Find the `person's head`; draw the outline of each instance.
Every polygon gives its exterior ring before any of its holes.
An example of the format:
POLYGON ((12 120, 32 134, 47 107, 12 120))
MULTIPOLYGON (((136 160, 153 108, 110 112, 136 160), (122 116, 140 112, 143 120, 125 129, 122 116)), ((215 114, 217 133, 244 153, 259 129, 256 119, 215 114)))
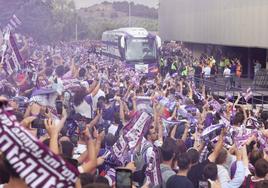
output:
POLYGON ((268 180, 263 180, 261 181, 260 181, 255 184, 255 188, 267 188, 268 186, 268 180))
POLYGON ((73 154, 74 146, 72 142, 68 141, 61 141, 60 144, 63 157, 64 156, 70 158, 72 158, 73 154))
POLYGON ((80 174, 79 176, 82 187, 92 183, 94 182, 94 176, 88 173, 82 173, 84 174, 80 174))
POLYGON ((255 164, 259 159, 263 158, 263 152, 259 150, 255 149, 254 149, 250 152, 249 157, 249 161, 254 167, 255 165, 255 164))
POLYGON ((188 170, 189 170, 191 163, 190 159, 187 153, 184 153, 180 154, 177 158, 177 164, 179 168, 181 171, 188 170))
POLYGON ((104 185, 109 185, 109 181, 107 180, 108 179, 102 176, 98 176, 96 177, 94 182, 97 183, 106 184, 104 185))
POLYGON ((268 161, 266 161, 266 160, 262 158, 263 159, 260 159, 256 162, 254 166, 255 166, 255 170, 256 176, 260 178, 264 178, 268 172, 268 161))
POLYGON ((196 149, 192 148, 190 148, 187 152, 188 155, 190 159, 192 165, 198 163, 199 159, 199 153, 196 149))
POLYGON ((113 134, 109 133, 107 135, 106 134, 104 139, 105 141, 105 145, 109 147, 112 147, 116 141, 116 138, 113 134))
POLYGON ((27 186, 25 182, 25 181, 20 178, 18 173, 14 170, 9 162, 5 157, 4 154, 0 153, 0 184, 7 183, 9 183, 15 180, 16 182, 17 187, 23 188, 27 186))
POLYGON ((236 113, 234 119, 233 118, 233 123, 234 125, 238 125, 238 126, 242 124, 244 120, 245 116, 244 118, 244 114, 239 112, 240 113, 236 113))
POLYGON ((93 184, 89 184, 82 187, 83 188, 110 188, 110 186, 102 183, 91 183, 93 184))
POLYGON ((48 58, 47 60, 46 58, 45 64, 46 62, 46 67, 52 67, 53 66, 53 62, 52 59, 48 58))
POLYGON ((85 88, 81 87, 79 90, 75 91, 73 99, 73 102, 75 106, 78 106, 83 102, 84 98, 87 94, 87 92, 85 88))
POLYGON ((59 65, 58 67, 57 65, 55 72, 58 77, 62 77, 65 73, 65 69, 63 65, 59 65))
POLYGON ((218 175, 217 166, 215 163, 208 163, 204 168, 203 172, 203 176, 206 180, 210 179, 210 180, 214 181, 218 178, 217 173, 218 175))
POLYGON ((86 69, 85 68, 81 68, 79 71, 79 76, 80 78, 84 78, 86 74, 86 69))
POLYGON ((49 77, 53 74, 53 69, 51 67, 47 67, 45 70, 45 74, 48 78, 49 77))
POLYGON ((7 169, 6 165, 4 159, 5 161, 5 159, 4 155, 0 153, 0 184, 8 183, 9 179, 9 169, 7 169))
POLYGON ((167 137, 169 138, 166 138, 161 148, 161 152, 163 161, 169 161, 173 160, 175 156, 176 146, 176 141, 174 139, 167 137))
POLYGON ((158 134, 153 126, 152 125, 146 133, 144 137, 149 141, 153 142, 157 140, 158 138, 158 134))
POLYGON ((225 163, 227 159, 228 154, 226 149, 224 148, 223 147, 220 151, 220 152, 215 161, 215 163, 220 165, 225 163))

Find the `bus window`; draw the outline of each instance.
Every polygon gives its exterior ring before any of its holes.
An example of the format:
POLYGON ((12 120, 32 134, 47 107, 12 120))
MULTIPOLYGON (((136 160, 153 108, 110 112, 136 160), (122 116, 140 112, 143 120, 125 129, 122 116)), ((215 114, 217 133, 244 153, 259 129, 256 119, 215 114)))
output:
POLYGON ((127 39, 125 49, 126 47, 126 60, 129 61, 139 61, 156 59, 157 58, 156 55, 157 50, 156 49, 156 44, 154 39, 142 38, 137 38, 135 39, 127 39))

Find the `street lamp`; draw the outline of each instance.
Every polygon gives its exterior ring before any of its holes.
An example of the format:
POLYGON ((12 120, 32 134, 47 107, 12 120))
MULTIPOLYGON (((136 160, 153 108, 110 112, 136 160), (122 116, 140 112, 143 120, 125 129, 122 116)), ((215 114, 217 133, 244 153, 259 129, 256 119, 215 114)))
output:
POLYGON ((131 0, 129 0, 128 3, 129 7, 128 16, 129 27, 131 27, 131 0))

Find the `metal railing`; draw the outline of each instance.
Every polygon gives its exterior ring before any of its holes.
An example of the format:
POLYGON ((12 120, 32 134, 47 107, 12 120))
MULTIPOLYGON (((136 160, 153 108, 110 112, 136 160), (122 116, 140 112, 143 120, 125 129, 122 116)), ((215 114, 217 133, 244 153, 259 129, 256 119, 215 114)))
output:
MULTIPOLYGON (((206 91, 212 94, 217 94, 218 96, 225 97, 226 97, 228 93, 230 95, 231 93, 234 97, 237 96, 236 93, 245 93, 246 91, 239 87, 232 87, 231 89, 227 89, 226 87, 226 83, 224 81, 223 83, 217 82, 217 78, 219 78, 219 76, 224 77, 222 75, 218 75, 217 74, 216 79, 212 76, 208 78, 193 77, 192 80, 197 84, 195 85, 200 85, 199 89, 201 86, 205 85, 206 91)), ((258 91, 256 91, 254 86, 252 82, 251 89, 253 95, 251 99, 250 98, 252 106, 257 104, 264 108, 268 110, 268 107, 263 106, 265 105, 268 104, 268 100, 263 99, 266 97, 268 97, 268 91, 266 94, 262 92, 258 91)), ((246 103, 246 101, 243 102, 246 103)))

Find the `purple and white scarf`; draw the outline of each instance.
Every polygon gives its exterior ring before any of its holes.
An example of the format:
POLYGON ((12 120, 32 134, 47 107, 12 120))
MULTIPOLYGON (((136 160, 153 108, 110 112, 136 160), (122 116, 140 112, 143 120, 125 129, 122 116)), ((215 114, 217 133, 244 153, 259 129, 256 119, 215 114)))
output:
POLYGON ((74 187, 77 180, 78 172, 75 168, 67 163, 61 158, 50 151, 49 151, 47 147, 41 143, 34 137, 27 132, 24 128, 20 126, 15 117, 12 113, 11 108, 7 107, 0 108, 0 150, 4 153, 6 158, 13 168, 25 182, 29 187, 39 188, 37 187, 48 188, 54 187, 63 188, 70 188, 74 187))
POLYGON ((163 130, 163 134, 164 136, 168 136, 168 134, 171 128, 176 125, 179 125, 180 123, 187 122, 187 120, 181 120, 177 121, 169 120, 163 117, 161 118, 162 122, 163 130))
POLYGON ((217 101, 214 99, 212 101, 211 99, 208 103, 209 105, 213 107, 215 111, 219 112, 222 108, 221 104, 217 101))
POLYGON ((162 177, 160 168, 160 164, 161 162, 159 158, 160 154, 156 147, 152 145, 151 147, 151 142, 146 141, 143 147, 148 149, 148 148, 152 147, 152 150, 149 154, 150 155, 146 155, 148 151, 144 151, 144 158, 147 165, 147 167, 145 171, 146 179, 146 181, 153 185, 153 186, 157 186, 162 185, 162 177))
POLYGON ((123 164, 130 161, 129 160, 130 154, 133 153, 135 148, 141 143, 142 139, 147 131, 149 129, 152 122, 152 118, 148 113, 144 112, 137 112, 134 116, 123 129, 123 133, 119 138, 112 148, 112 154, 123 164))
POLYGON ((165 97, 159 96, 161 97, 157 97, 154 99, 160 103, 158 104, 160 104, 166 108, 171 112, 173 111, 176 105, 176 102, 165 97))
POLYGON ((151 104, 152 102, 151 97, 145 96, 137 96, 136 100, 137 110, 138 111, 144 111, 150 114, 153 114, 153 110, 151 104))
POLYGON ((217 135, 214 134, 214 137, 213 138, 208 136, 213 135, 214 132, 215 134, 215 130, 216 131, 224 127, 226 125, 224 124, 214 124, 216 125, 212 125, 203 130, 201 137, 206 141, 208 141, 216 137, 217 135))
MULTIPOLYGON (((124 127, 123 134, 124 140, 128 143, 124 144, 120 144, 122 145, 126 145, 125 155, 123 154, 122 156, 127 156, 126 159, 129 159, 129 156, 133 154, 136 148, 142 141, 146 132, 148 131, 152 123, 152 118, 148 113, 144 112, 136 112, 136 113, 133 119, 124 127)), ((146 176, 148 181, 154 185, 161 185, 162 181, 160 169, 160 162, 158 150, 154 147, 153 146, 153 151, 152 151, 150 156, 147 156, 148 165, 146 169, 146 176)), ((119 148, 116 150, 120 152, 119 148)), ((112 148, 115 149, 115 147, 112 148)))

